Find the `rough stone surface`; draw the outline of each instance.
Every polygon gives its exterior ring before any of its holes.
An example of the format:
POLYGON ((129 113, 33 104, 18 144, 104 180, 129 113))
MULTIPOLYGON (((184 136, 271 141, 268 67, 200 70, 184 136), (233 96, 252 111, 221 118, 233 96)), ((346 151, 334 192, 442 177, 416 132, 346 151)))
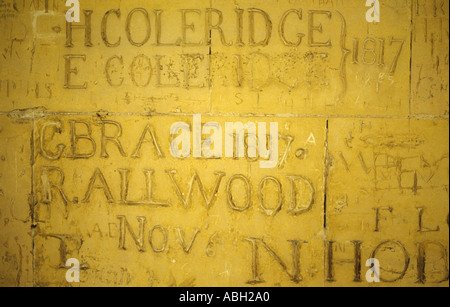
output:
MULTIPOLYGON (((448 98, 449 2, 445 0, 380 0, 380 23, 367 22, 365 1, 343 0, 254 0, 94 1, 80 0, 80 23, 66 23, 64 0, 0 0, 0 286, 355 286, 448 286, 449 210, 449 102, 448 98), (207 158, 197 157, 175 158, 171 153, 171 125, 184 121, 193 131, 195 114, 201 114, 201 124, 216 122, 220 127, 225 151, 226 122, 278 123, 278 162, 275 168, 261 168, 261 156, 207 158), (369 258, 379 259, 381 283, 369 283, 366 279, 369 258), (66 260, 76 258, 80 265, 80 283, 68 283, 66 260)), ((251 135, 245 136, 244 149, 249 149, 251 135)), ((212 135, 205 133, 202 142, 212 135)))

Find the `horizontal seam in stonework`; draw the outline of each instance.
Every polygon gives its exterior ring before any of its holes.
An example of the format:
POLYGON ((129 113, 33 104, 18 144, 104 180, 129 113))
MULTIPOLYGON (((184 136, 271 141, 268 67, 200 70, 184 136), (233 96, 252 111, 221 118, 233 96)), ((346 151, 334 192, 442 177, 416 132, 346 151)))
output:
MULTIPOLYGON (((411 119, 426 119, 449 120, 449 115, 408 115, 404 116, 398 115, 387 116, 367 115, 349 115, 327 114, 314 114, 310 115, 306 114, 290 114, 286 113, 274 114, 255 114, 245 113, 241 114, 237 113, 212 113, 208 112, 204 113, 200 112, 184 113, 143 113, 127 112, 125 113, 101 111, 102 115, 113 117, 126 116, 151 117, 158 117, 171 116, 176 117, 191 116, 195 114, 201 114, 205 116, 216 117, 268 117, 291 118, 321 118, 326 119, 330 118, 343 119, 402 119, 406 120, 411 119)), ((72 112, 68 111, 66 112, 51 112, 39 113, 35 118, 44 118, 50 116, 98 116, 99 112, 72 112)), ((24 120, 34 118, 28 114, 28 118, 21 118, 20 115, 12 119, 20 119, 24 120)), ((0 115, 10 115, 11 112, 0 111, 0 115)))

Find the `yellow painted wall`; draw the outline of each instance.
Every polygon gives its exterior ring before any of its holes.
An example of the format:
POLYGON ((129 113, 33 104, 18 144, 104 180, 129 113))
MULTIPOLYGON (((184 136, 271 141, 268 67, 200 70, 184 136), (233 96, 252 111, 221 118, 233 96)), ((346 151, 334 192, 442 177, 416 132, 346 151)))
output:
POLYGON ((380 0, 380 22, 367 22, 365 1, 345 0, 235 0, 136 0, 80 1, 81 23, 66 23, 64 0, 0 0, 0 286, 21 286, 339 286, 444 286, 448 287, 449 209, 449 80, 449 2, 445 0, 380 0), (224 128, 226 122, 279 123, 279 159, 275 169, 260 168, 261 158, 174 158, 170 151, 170 125, 184 121, 192 127, 194 114, 202 114, 202 123, 217 122, 224 128), (77 258, 81 264, 80 283, 66 282, 66 259, 77 258), (367 259, 378 258, 381 268, 380 284, 366 281, 367 259))

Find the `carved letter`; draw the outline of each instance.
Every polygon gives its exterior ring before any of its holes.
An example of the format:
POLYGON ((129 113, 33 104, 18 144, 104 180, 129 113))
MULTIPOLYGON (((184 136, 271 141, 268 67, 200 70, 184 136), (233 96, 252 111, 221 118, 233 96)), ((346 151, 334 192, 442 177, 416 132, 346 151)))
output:
POLYGON ((84 121, 80 121, 70 120, 69 122, 71 125, 71 155, 67 156, 70 158, 77 159, 84 159, 92 157, 95 154, 96 150, 96 144, 95 142, 91 136, 91 127, 89 123, 84 121), (82 139, 90 142, 92 146, 92 150, 90 153, 86 153, 84 154, 78 153, 77 149, 78 141, 82 139), (87 128, 87 134, 85 135, 77 134, 76 128, 76 124, 84 124, 87 128))
POLYGON ((287 176, 291 183, 291 197, 290 206, 288 212, 294 215, 297 215, 305 213, 312 209, 315 199, 315 190, 311 182, 307 179, 303 177, 299 176, 287 176), (297 189, 296 182, 303 182, 303 185, 307 188, 303 189, 308 192, 304 192, 308 195, 305 202, 299 208, 299 204, 297 204, 297 200, 298 194, 297 189))
MULTIPOLYGON (((404 265, 403 270, 392 272, 393 274, 396 273, 400 275, 396 278, 394 278, 389 280, 380 276, 380 280, 383 282, 394 282, 403 279, 406 274, 407 271, 410 263, 410 258, 404 246, 401 242, 393 241, 386 241, 381 243, 376 247, 371 256, 371 258, 373 258, 380 259, 376 257, 376 255, 378 251, 382 250, 383 246, 387 246, 386 245, 390 246, 394 245, 399 246, 404 255, 404 265)), ((395 251, 391 246, 390 249, 392 253, 395 251)), ((381 266, 384 263, 380 260, 381 266)))
POLYGON ((281 20, 279 27, 279 34, 283 42, 286 46, 296 47, 300 45, 305 34, 301 33, 296 34, 298 38, 297 42, 292 42, 287 40, 285 36, 285 25, 287 17, 292 13, 296 14, 301 21, 302 19, 302 10, 300 10, 292 9, 285 12, 282 17, 281 20))
POLYGON ((426 252, 428 246, 433 245, 440 249, 440 255, 436 259, 441 260, 444 267, 444 269, 439 271, 444 273, 443 279, 436 281, 432 282, 440 283, 448 281, 449 279, 448 256, 446 247, 439 243, 435 242, 425 241, 427 242, 418 243, 418 256, 417 260, 418 278, 417 282, 420 283, 425 284, 427 280, 426 275, 426 264, 428 264, 434 268, 436 264, 430 262, 430 259, 427 259, 426 252))
POLYGON ((314 39, 314 31, 318 31, 319 33, 323 33, 322 24, 320 24, 317 26, 314 25, 314 15, 320 15, 318 14, 326 15, 330 20, 333 14, 329 11, 312 10, 310 11, 309 12, 309 23, 308 27, 309 31, 309 35, 308 39, 310 48, 311 47, 327 47, 332 46, 331 39, 326 42, 316 42, 314 39))
POLYGON ((82 85, 77 85, 71 84, 71 75, 74 74, 78 74, 78 69, 76 68, 72 68, 71 65, 71 60, 74 59, 82 59, 85 63, 86 59, 86 55, 82 55, 78 54, 79 55, 64 55, 65 63, 65 77, 64 88, 69 89, 86 89, 87 87, 87 82, 86 82, 82 85))
POLYGON ((253 8, 249 9, 248 8, 249 16, 249 45, 253 47, 258 46, 263 46, 263 47, 268 45, 271 38, 272 30, 272 22, 268 14, 264 11, 259 9, 253 8), (255 13, 259 14, 264 18, 266 34, 265 39, 259 42, 255 42, 255 26, 254 21, 255 17, 255 13))
POLYGON ((125 153, 119 140, 122 134, 122 128, 120 124, 118 122, 102 120, 100 123, 102 128, 102 134, 101 151, 101 155, 104 159, 109 157, 109 155, 106 150, 106 146, 107 142, 111 142, 117 145, 118 148, 120 153, 123 157, 126 157, 126 153, 125 153), (109 137, 111 136, 106 136, 106 125, 111 125, 116 127, 117 129, 115 136, 109 137))
POLYGON ((252 244, 252 279, 246 282, 252 284, 263 283, 265 282, 261 277, 259 273, 258 266, 258 243, 260 243, 273 258, 279 263, 282 268, 288 275, 293 282, 297 283, 301 282, 303 278, 300 271, 300 251, 302 243, 309 243, 305 241, 293 240, 288 240, 292 245, 292 257, 293 267, 291 273, 287 266, 277 254, 262 239, 256 238, 246 238, 245 240, 252 244))
POLYGON ((334 273, 334 262, 341 264, 346 263, 354 263, 354 282, 362 282, 361 277, 361 248, 362 242, 358 241, 354 241, 350 242, 354 245, 354 259, 344 260, 341 259, 337 260, 334 259, 334 255, 333 246, 335 242, 329 240, 327 243, 327 262, 326 260, 327 266, 327 282, 335 282, 334 273))
POLYGON ((418 227, 418 232, 438 232, 440 231, 440 227, 438 225, 435 230, 428 229, 423 227, 423 218, 424 208, 417 208, 418 212, 419 212, 418 227))
POLYGON ((151 28, 150 21, 148 13, 145 9, 141 8, 135 8, 128 14, 126 22, 126 31, 127 37, 130 43, 135 46, 140 47, 144 45, 149 39, 151 34, 151 28), (140 42, 135 42, 132 37, 131 34, 131 22, 133 15, 138 12, 139 12, 143 14, 145 19, 146 25, 146 35, 144 39, 140 42))
POLYGON ((265 177, 261 182, 259 188, 260 207, 261 207, 265 214, 269 216, 273 216, 275 215, 281 210, 283 198, 282 200, 282 186, 280 182, 277 178, 273 177, 265 177), (278 197, 278 203, 277 203, 275 208, 269 208, 265 207, 263 190, 266 182, 269 182, 267 181, 271 181, 275 183, 277 187, 278 197))
POLYGON ((63 201, 66 206, 70 203, 62 188, 64 181, 65 177, 63 172, 60 168, 54 167, 43 167, 42 169, 41 180, 43 192, 42 193, 43 197, 42 202, 49 205, 52 201, 52 194, 51 189, 56 188, 60 195, 63 201), (59 174, 59 181, 55 183, 50 181, 50 173, 52 173, 55 172, 59 174))
POLYGON ((106 198, 109 203, 113 203, 114 201, 111 192, 107 183, 100 169, 96 168, 94 172, 94 173, 90 179, 89 185, 83 201, 85 203, 89 202, 93 189, 102 189, 106 198), (101 185, 95 185, 97 177, 98 177, 101 183, 101 185))
POLYGON ((54 154, 48 151, 44 148, 45 136, 46 131, 48 127, 53 127, 53 130, 56 130, 60 135, 62 131, 61 126, 62 126, 60 121, 50 121, 45 123, 44 123, 41 129, 40 138, 40 151, 43 156, 47 159, 52 160, 59 160, 62 155, 64 148, 65 150, 65 145, 61 144, 57 145, 58 151, 58 153, 54 154))
POLYGON ((160 158, 164 158, 164 155, 156 139, 155 133, 150 125, 151 124, 147 124, 142 134, 136 149, 132 155, 132 158, 140 158, 140 151, 143 144, 144 143, 152 143, 156 150, 157 156, 160 158), (145 138, 148 133, 151 137, 151 141, 145 139, 145 138))
POLYGON ((137 219, 139 223, 139 237, 137 237, 131 228, 125 216, 117 216, 117 217, 120 221, 120 228, 119 245, 119 249, 127 250, 126 249, 125 245, 126 233, 127 228, 129 232, 137 247, 140 252, 144 252, 144 233, 146 221, 146 217, 139 217, 138 215, 137 219))
POLYGON ((382 207, 380 208, 374 208, 372 209, 376 211, 376 214, 375 221, 376 219, 375 226, 376 224, 374 232, 379 232, 380 216, 380 210, 390 211, 388 212, 392 213, 393 212, 393 208, 389 207, 382 207))
POLYGON ((237 34, 236 45, 241 47, 245 45, 243 41, 243 16, 244 10, 240 9, 235 9, 235 10, 237 17, 237 30, 238 28, 237 34))
POLYGON ((194 234, 191 240, 187 245, 184 238, 184 233, 182 229, 180 228, 175 228, 175 230, 176 230, 181 244, 184 252, 187 254, 189 254, 194 242, 197 235, 200 231, 199 229, 195 229, 194 232, 194 234))
POLYGON ((221 37, 221 41, 223 45, 227 46, 231 46, 232 44, 231 42, 227 44, 224 33, 221 27, 221 25, 223 22, 223 15, 221 11, 216 9, 208 8, 206 10, 206 22, 205 33, 206 43, 208 46, 211 45, 211 34, 212 30, 216 30, 219 31, 221 37), (218 22, 214 25, 212 25, 212 15, 213 11, 218 17, 218 22))
POLYGON ((236 211, 242 212, 246 210, 250 207, 251 203, 251 186, 249 181, 248 178, 243 175, 239 174, 231 177, 227 185, 227 197, 230 208, 236 211), (246 184, 247 190, 246 188, 247 193, 246 197, 247 201, 246 205, 243 207, 238 207, 234 202, 231 190, 232 184, 235 180, 239 179, 242 181, 246 184))
POLYGON ((201 11, 200 10, 192 9, 183 9, 181 10, 182 18, 181 30, 182 34, 182 45, 185 46, 198 46, 202 45, 203 42, 201 41, 197 43, 192 43, 187 41, 187 30, 195 31, 195 27, 194 24, 187 24, 187 18, 186 18, 188 13, 195 13, 199 15, 201 15, 201 11))
POLYGON ((73 43, 72 36, 73 29, 84 29, 85 31, 85 46, 88 47, 92 47, 93 45, 91 39, 91 33, 92 29, 91 24, 91 16, 93 12, 94 11, 88 10, 83 10, 83 11, 85 18, 85 25, 75 25, 72 23, 66 22, 66 42, 65 46, 68 47, 73 47, 73 43))
POLYGON ((161 37, 162 27, 161 16, 163 12, 163 10, 154 10, 155 15, 156 19, 156 45, 159 46, 180 46, 181 44, 181 38, 178 38, 176 42, 177 43, 161 43, 161 37))
POLYGON ((155 172, 152 170, 143 170, 145 177, 146 184, 145 189, 146 187, 146 192, 144 196, 142 201, 129 201, 128 198, 129 180, 129 176, 130 170, 126 169, 118 169, 121 179, 121 188, 120 199, 121 203, 128 205, 140 205, 163 206, 165 207, 170 205, 165 203, 153 201, 153 194, 151 177, 155 172))
POLYGON ((173 183, 176 190, 177 195, 184 207, 187 208, 191 202, 192 193, 193 193, 194 182, 197 182, 200 191, 206 204, 206 208, 209 209, 214 203, 216 199, 219 187, 222 179, 225 175, 225 173, 219 172, 214 173, 217 177, 215 185, 212 191, 208 197, 207 193, 204 188, 201 180, 197 173, 194 174, 189 184, 188 194, 186 198, 183 197, 184 193, 182 193, 180 188, 175 179, 174 176, 177 172, 176 170, 167 170, 166 172, 169 176, 173 183))
POLYGON ((165 251, 167 244, 168 240, 168 236, 167 232, 163 227, 158 225, 159 226, 155 226, 150 230, 149 237, 149 242, 152 248, 155 253, 161 253, 165 251), (153 242, 153 234, 155 230, 159 230, 162 234, 163 235, 163 239, 162 246, 159 248, 157 248, 153 242))
POLYGON ((123 76, 120 77, 118 82, 114 83, 112 78, 111 76, 112 72, 122 74, 123 72, 123 58, 124 57, 115 55, 108 59, 108 60, 105 67, 105 72, 108 84, 109 84, 114 87, 118 87, 122 85, 124 80, 123 76), (119 62, 120 68, 113 65, 113 60, 117 60, 119 62))
POLYGON ((117 47, 119 46, 121 41, 121 37, 119 37, 117 42, 115 43, 110 43, 107 37, 107 28, 108 18, 111 14, 115 14, 119 19, 121 15, 120 9, 117 10, 110 10, 106 12, 102 20, 101 29, 101 33, 103 41, 107 47, 117 47))

